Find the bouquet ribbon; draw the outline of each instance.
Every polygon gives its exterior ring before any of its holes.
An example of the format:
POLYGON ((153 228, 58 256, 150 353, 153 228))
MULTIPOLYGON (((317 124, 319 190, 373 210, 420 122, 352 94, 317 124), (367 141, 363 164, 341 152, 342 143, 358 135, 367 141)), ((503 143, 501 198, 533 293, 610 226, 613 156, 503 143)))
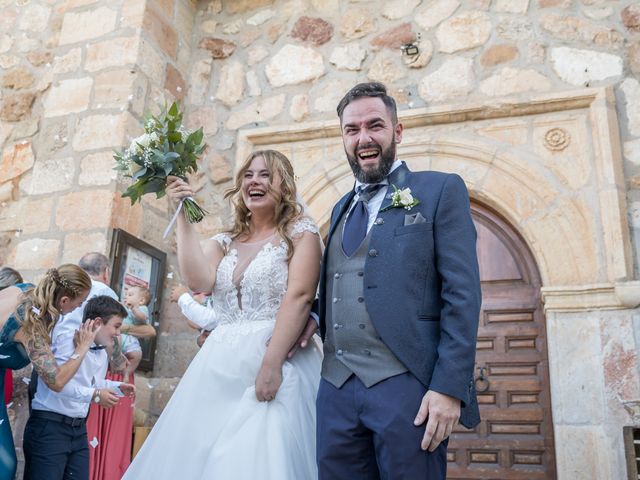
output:
MULTIPOLYGON (((172 218, 165 230, 163 234, 163 240, 166 239, 166 238, 172 229, 182 209, 183 205, 185 199, 181 199, 181 200, 177 208, 175 213, 172 218)), ((186 198, 190 198, 192 197, 188 197, 186 198)))

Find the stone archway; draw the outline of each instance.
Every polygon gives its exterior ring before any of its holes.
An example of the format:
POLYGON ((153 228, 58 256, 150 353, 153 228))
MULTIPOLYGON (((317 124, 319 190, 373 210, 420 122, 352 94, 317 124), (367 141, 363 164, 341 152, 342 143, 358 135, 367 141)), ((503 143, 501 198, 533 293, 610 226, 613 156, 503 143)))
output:
MULTIPOLYGON (((608 358, 603 346, 611 334, 595 312, 606 310, 618 312, 628 336, 633 336, 628 310, 640 304, 640 284, 633 280, 632 256, 626 214, 625 189, 613 92, 609 89, 583 89, 569 92, 530 96, 525 100, 510 98, 490 103, 449 106, 399 112, 406 129, 397 154, 414 170, 437 170, 461 174, 473 199, 493 209, 513 225, 528 246, 539 269, 542 285, 541 292, 549 335, 549 366, 558 476, 573 477, 584 471, 584 478, 607 478, 624 468, 620 461, 622 446, 616 427, 634 421, 620 412, 622 403, 630 397, 640 398, 640 382, 633 372, 624 388, 612 382, 606 370, 608 358), (605 398, 587 416, 569 411, 563 404, 587 389, 591 398, 605 398), (568 355, 592 360, 571 366, 562 361, 568 355), (596 451, 598 443, 604 439, 615 447, 610 451, 596 451), (568 352, 568 345, 579 336, 585 343, 568 352), (586 333, 582 324, 573 320, 576 312, 589 323, 586 333), (577 464, 577 453, 588 460, 577 464), (616 395, 608 395, 610 387, 616 395)), ((239 159, 255 148, 275 148, 290 156, 299 179, 299 187, 312 215, 320 225, 327 222, 334 202, 353 186, 351 172, 345 161, 337 121, 240 131, 237 153, 239 159)), ((628 357, 637 362, 635 351, 622 349, 628 357)))

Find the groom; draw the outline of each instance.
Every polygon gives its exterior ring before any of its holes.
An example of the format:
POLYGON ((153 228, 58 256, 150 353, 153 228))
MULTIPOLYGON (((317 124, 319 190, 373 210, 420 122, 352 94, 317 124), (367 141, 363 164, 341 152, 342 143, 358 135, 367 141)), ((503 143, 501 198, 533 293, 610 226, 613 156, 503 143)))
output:
POLYGON ((468 194, 462 179, 457 175, 434 172, 412 172, 396 157, 396 145, 402 140, 403 126, 398 120, 395 102, 381 83, 363 83, 352 88, 337 105, 345 152, 355 177, 355 188, 343 197, 333 209, 320 282, 318 308, 325 355, 317 401, 317 454, 320 479, 445 479, 447 439, 457 421, 470 429, 480 421, 472 379, 481 296, 476 249, 476 232, 471 219, 468 194))

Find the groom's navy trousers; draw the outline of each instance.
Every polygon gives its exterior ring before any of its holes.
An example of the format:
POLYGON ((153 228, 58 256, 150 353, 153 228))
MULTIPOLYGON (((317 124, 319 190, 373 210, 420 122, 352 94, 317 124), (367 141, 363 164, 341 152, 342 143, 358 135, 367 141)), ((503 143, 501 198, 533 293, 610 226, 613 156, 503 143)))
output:
POLYGON ((441 443, 434 452, 423 451, 420 447, 426 425, 415 427, 413 423, 426 389, 411 373, 407 372, 387 379, 367 389, 355 374, 339 389, 322 378, 317 397, 317 455, 320 480, 416 480, 443 479, 446 475, 446 452, 448 439, 441 443))

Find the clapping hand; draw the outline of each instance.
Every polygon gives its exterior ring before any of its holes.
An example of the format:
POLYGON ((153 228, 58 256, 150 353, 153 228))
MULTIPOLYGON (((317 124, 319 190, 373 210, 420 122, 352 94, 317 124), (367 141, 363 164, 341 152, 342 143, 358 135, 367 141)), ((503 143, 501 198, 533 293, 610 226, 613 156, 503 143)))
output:
POLYGON ((102 325, 95 320, 88 320, 81 325, 79 329, 75 332, 73 341, 76 348, 87 351, 94 343, 96 334, 102 325))

